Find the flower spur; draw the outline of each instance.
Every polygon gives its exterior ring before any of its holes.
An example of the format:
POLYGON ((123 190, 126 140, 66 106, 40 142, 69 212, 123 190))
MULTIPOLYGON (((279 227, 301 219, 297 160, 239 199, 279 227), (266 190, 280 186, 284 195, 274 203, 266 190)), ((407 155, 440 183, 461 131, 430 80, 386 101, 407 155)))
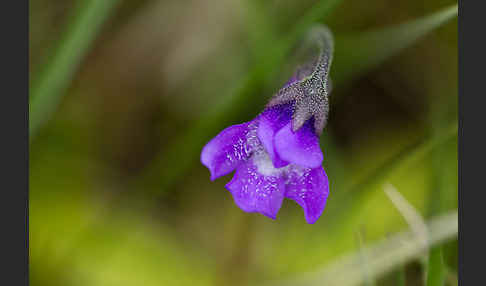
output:
POLYGON ((258 212, 275 220, 284 198, 294 200, 303 208, 306 221, 310 224, 314 224, 323 212, 329 192, 329 184, 327 176, 322 166, 323 156, 319 143, 319 137, 326 124, 328 114, 329 78, 329 69, 332 59, 333 48, 332 35, 326 27, 320 25, 313 28, 306 39, 307 43, 318 47, 317 55, 313 55, 310 60, 298 68, 286 85, 273 96, 262 113, 249 122, 231 126, 223 130, 204 147, 201 154, 201 161, 210 171, 212 181, 236 170, 232 180, 225 186, 231 193, 235 202, 244 212, 258 212))

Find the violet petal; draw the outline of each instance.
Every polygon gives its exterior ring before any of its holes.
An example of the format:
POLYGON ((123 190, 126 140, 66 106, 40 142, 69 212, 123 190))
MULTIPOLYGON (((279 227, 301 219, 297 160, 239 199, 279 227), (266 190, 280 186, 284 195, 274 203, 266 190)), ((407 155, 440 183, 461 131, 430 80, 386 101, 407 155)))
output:
POLYGON ((289 162, 282 160, 276 151, 275 153, 274 142, 275 133, 291 121, 291 111, 292 107, 289 103, 285 105, 280 105, 271 107, 267 109, 261 114, 257 134, 260 141, 269 155, 272 161, 274 166, 277 168, 283 167, 289 164, 289 162))
POLYGON ((312 121, 311 119, 307 123, 294 133, 290 122, 276 133, 274 139, 274 147, 280 158, 291 163, 293 163, 303 167, 314 168, 321 166, 323 159, 323 155, 319 143, 319 137, 313 132, 312 121))
POLYGON ((310 224, 315 223, 319 218, 324 210, 327 198, 329 194, 329 184, 328 179, 323 167, 320 167, 312 169, 297 168, 288 172, 287 182, 285 194, 285 197, 294 200, 303 208, 306 220, 310 224))
POLYGON ((267 160, 265 168, 269 168, 261 173, 256 163, 251 159, 238 166, 233 179, 225 186, 232 194, 235 202, 243 211, 250 212, 258 212, 270 218, 275 219, 280 208, 284 197, 283 193, 285 188, 285 180, 281 177, 279 172, 273 173, 266 173, 264 172, 274 170, 269 158, 267 156, 267 160))
POLYGON ((225 175, 231 172, 239 165, 241 161, 247 159, 250 155, 254 147, 248 135, 252 130, 253 126, 257 124, 253 121, 231 126, 223 130, 214 138, 206 144, 201 153, 201 161, 210 171, 212 180, 225 175))

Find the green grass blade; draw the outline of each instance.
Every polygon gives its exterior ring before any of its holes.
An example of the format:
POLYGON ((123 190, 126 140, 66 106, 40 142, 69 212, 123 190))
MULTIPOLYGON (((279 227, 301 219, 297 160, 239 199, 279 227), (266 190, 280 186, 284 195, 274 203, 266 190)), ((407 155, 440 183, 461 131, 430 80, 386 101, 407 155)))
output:
POLYGON ((375 278, 371 272, 369 268, 369 253, 366 251, 369 250, 365 248, 363 236, 362 231, 358 231, 360 232, 357 232, 357 237, 359 249, 358 250, 360 262, 360 265, 364 282, 364 286, 376 286, 375 278))
POLYGON ((427 16, 399 25, 348 36, 336 37, 336 51, 333 69, 330 74, 337 84, 341 84, 350 80, 377 66, 389 58, 395 55, 404 49, 410 46, 423 36, 444 24, 458 15, 458 9, 457 4, 427 16))
POLYGON ((29 110, 29 135, 31 140, 43 124, 49 119, 51 115, 56 109, 65 91, 72 79, 83 57, 89 49, 100 29, 103 23, 111 13, 118 0, 90 0, 88 1, 78 1, 80 5, 79 10, 74 17, 60 42, 51 62, 50 61, 46 67, 39 76, 31 88, 29 110))
MULTIPOLYGON (((453 165, 457 163, 457 137, 456 140, 443 144, 432 152, 429 163, 433 181, 429 191, 427 207, 426 211, 428 216, 432 216, 453 208, 457 209, 457 205, 453 203, 457 198, 457 166, 453 165)), ((436 134, 438 127, 446 120, 451 117, 448 111, 457 107, 457 103, 453 98, 457 99, 457 90, 454 89, 455 83, 441 83, 430 92, 437 95, 449 94, 450 101, 446 100, 439 104, 431 103, 431 109, 429 115, 429 131, 432 135, 436 134)), ((446 280, 448 269, 444 258, 448 253, 448 248, 443 246, 440 246, 430 249, 426 266, 425 285, 430 286, 443 286, 446 280)))
POLYGON ((445 274, 446 276, 445 267, 443 262, 442 251, 442 246, 438 246, 431 249, 429 253, 429 256, 427 270, 427 281, 426 286, 443 286, 445 282, 445 274))
POLYGON ((412 231, 415 233, 418 238, 422 238, 425 245, 427 238, 427 229, 423 218, 417 209, 409 202, 406 199, 394 186, 389 183, 387 183, 384 188, 385 193, 388 197, 395 207, 400 213, 407 223, 412 231))

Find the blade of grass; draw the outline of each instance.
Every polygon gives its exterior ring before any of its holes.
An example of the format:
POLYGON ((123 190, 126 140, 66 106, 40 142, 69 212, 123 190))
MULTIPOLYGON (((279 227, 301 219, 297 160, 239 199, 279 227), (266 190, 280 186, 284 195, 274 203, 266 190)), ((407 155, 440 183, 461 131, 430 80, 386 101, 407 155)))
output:
POLYGON ((393 204, 397 209, 406 221, 410 228, 416 235, 419 238, 423 241, 424 245, 426 245, 427 239, 427 229, 423 218, 420 214, 403 196, 394 186, 387 182, 384 187, 385 193, 393 204))
MULTIPOLYGON (((422 241, 416 235, 413 231, 404 231, 366 247, 366 251, 370 253, 368 261, 368 267, 371 273, 374 277, 378 277, 394 269, 398 266, 417 258, 423 254, 424 248, 422 241)), ((270 285, 337 285, 344 286, 359 285, 364 283, 361 266, 359 265, 361 261, 359 253, 355 252, 346 255, 320 270, 295 279, 273 283, 270 285)), ((438 245, 457 236, 458 226, 458 215, 456 210, 431 219, 427 223, 428 235, 429 239, 426 246, 427 247, 438 245)))
MULTIPOLYGON (((425 249, 427 249, 428 234, 427 227, 425 223, 423 218, 413 205, 409 203, 395 187, 388 182, 384 187, 385 193, 407 222, 410 227, 411 231, 415 233, 417 239, 422 241, 423 247, 425 249)), ((399 285, 405 285, 405 270, 404 265, 401 265, 397 273, 397 277, 399 285)))
POLYGON ((395 55, 399 52, 415 43, 418 39, 456 17, 458 12, 458 6, 456 4, 424 17, 406 23, 362 33, 355 35, 349 35, 340 37, 336 36, 336 50, 334 66, 331 72, 331 76, 334 80, 335 84, 339 85, 352 79, 377 66, 387 59, 395 55))
POLYGON ((79 7, 76 7, 73 20, 69 25, 62 38, 52 59, 46 66, 35 82, 32 86, 30 94, 29 113, 29 141, 33 138, 43 124, 45 124, 57 107, 65 91, 72 79, 82 59, 90 48, 102 25, 111 14, 119 0, 90 0, 88 1, 78 1, 79 7))
POLYGON ((361 269, 365 286, 374 286, 376 285, 375 280, 368 266, 369 266, 369 257, 368 259, 369 254, 366 249, 363 237, 362 231, 358 231, 360 232, 357 232, 357 237, 359 249, 358 250, 360 262, 361 269))
POLYGON ((442 254, 442 248, 440 245, 435 247, 430 250, 427 268, 427 277, 426 286, 443 286, 445 282, 445 276, 446 274, 442 254))
MULTIPOLYGON (((427 216, 432 216, 457 206, 450 205, 451 198, 457 198, 457 172, 453 166, 457 161, 457 141, 447 144, 443 144, 432 153, 430 164, 431 176, 433 179, 433 184, 428 196, 427 216)), ((438 95, 447 95, 448 100, 443 100, 441 105, 433 101, 428 104, 431 106, 429 113, 429 130, 432 135, 436 134, 437 128, 441 123, 450 118, 449 111, 457 107, 457 91, 455 90, 456 84, 448 81, 447 83, 441 82, 432 85, 431 92, 438 95)), ((438 246, 431 249, 425 267, 425 285, 430 286, 441 286, 445 283, 448 270, 444 258, 448 248, 442 246, 438 246)))

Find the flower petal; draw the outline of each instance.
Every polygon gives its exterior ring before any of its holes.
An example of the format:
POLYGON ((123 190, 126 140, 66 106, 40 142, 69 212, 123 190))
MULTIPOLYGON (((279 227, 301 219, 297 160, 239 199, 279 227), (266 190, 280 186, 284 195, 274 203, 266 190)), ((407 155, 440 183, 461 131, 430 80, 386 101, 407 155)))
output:
POLYGON ((201 161, 210 171, 212 180, 225 175, 231 172, 239 165, 241 161, 247 159, 256 145, 258 140, 255 136, 251 136, 251 133, 256 133, 257 122, 251 121, 242 124, 230 126, 222 131, 214 138, 206 144, 201 153, 201 161))
POLYGON ((291 128, 291 123, 289 123, 276 133, 274 139, 274 147, 276 152, 281 159, 300 166, 310 168, 315 168, 321 166, 323 158, 323 155, 319 145, 319 137, 314 133, 312 125, 313 120, 309 120, 298 130, 294 133, 291 128))
POLYGON ((329 194, 329 184, 327 176, 323 168, 321 167, 312 169, 296 167, 296 168, 288 172, 287 184, 286 186, 285 197, 296 201, 304 210, 306 221, 310 224, 315 223, 322 213, 325 207, 326 201, 329 194))
MULTIPOLYGON (((283 193, 285 188, 285 180, 281 177, 279 172, 262 174, 253 158, 239 165, 233 178, 225 187, 232 193, 235 202, 243 211, 250 212, 258 212, 273 219, 275 219, 280 208, 284 197, 283 193)), ((272 163, 267 156, 266 168, 273 168, 272 163)), ((268 171, 271 172, 271 170, 264 170, 264 173, 268 171)))
POLYGON ((291 113, 292 107, 289 103, 285 105, 279 105, 268 108, 261 114, 259 122, 258 131, 258 137, 260 141, 269 155, 275 167, 278 168, 288 165, 290 163, 281 159, 279 155, 275 152, 274 147, 274 137, 276 132, 291 121, 291 113))

